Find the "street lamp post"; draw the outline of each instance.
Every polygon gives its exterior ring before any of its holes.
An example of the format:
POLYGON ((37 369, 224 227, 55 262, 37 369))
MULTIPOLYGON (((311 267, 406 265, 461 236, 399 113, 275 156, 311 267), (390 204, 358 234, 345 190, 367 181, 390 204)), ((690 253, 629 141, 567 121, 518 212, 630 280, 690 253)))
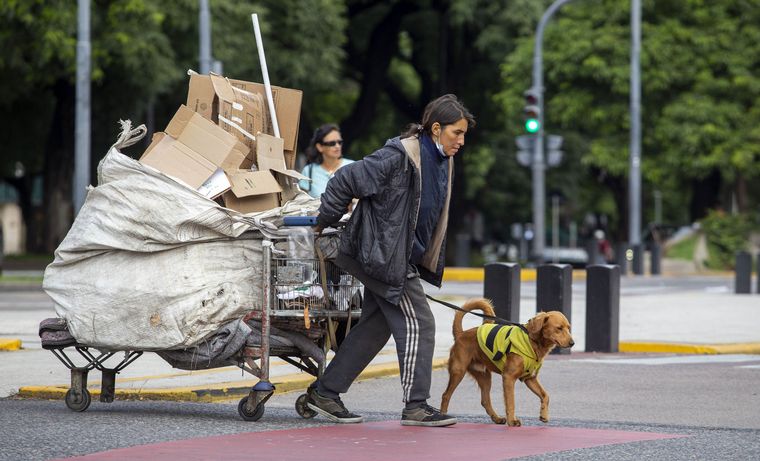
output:
POLYGON ((208 0, 199 0, 199 54, 200 74, 208 75, 212 68, 211 45, 211 30, 209 5, 208 0))
POLYGON ((87 187, 90 181, 90 141, 91 137, 90 92, 91 62, 90 23, 90 0, 78 0, 78 27, 76 57, 77 64, 76 73, 75 140, 74 176, 73 187, 73 208, 75 216, 79 211, 85 200, 87 187))
POLYGON ((535 232, 533 243, 533 249, 534 257, 537 263, 543 262, 545 247, 545 174, 546 164, 544 156, 544 121, 543 110, 544 100, 543 96, 542 51, 542 42, 545 25, 554 13, 561 7, 573 0, 556 0, 544 13, 537 27, 534 48, 532 86, 529 92, 538 96, 536 103, 538 110, 538 128, 531 165, 532 171, 533 195, 533 220, 535 232))

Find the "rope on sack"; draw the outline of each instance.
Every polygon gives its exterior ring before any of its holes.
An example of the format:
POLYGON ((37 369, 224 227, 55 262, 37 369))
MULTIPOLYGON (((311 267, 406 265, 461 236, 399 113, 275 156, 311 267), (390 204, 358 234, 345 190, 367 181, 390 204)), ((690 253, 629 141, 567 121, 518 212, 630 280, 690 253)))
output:
POLYGON ((131 128, 132 124, 130 120, 119 120, 119 124, 121 125, 121 132, 116 142, 113 147, 119 150, 133 145, 142 139, 147 133, 146 125, 142 124, 134 129, 131 128))

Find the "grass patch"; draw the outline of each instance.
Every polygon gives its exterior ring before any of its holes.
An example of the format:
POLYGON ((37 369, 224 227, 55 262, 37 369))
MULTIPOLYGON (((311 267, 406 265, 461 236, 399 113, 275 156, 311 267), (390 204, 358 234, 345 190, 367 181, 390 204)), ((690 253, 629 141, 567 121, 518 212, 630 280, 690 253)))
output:
POLYGON ((666 256, 672 259, 689 260, 689 261, 693 260, 695 248, 697 242, 698 236, 695 234, 684 239, 668 248, 666 256))
POLYGON ((11 276, 5 275, 0 275, 0 284, 11 284, 9 283, 28 284, 32 285, 35 284, 41 284, 43 280, 43 276, 31 276, 15 275, 11 276))

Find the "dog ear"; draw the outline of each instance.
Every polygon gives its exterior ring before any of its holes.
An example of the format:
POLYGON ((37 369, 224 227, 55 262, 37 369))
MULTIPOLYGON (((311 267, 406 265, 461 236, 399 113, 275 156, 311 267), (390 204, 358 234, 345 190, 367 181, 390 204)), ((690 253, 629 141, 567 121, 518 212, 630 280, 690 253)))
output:
POLYGON ((528 321, 526 327, 531 337, 540 336, 541 331, 549 317, 549 315, 545 312, 540 312, 528 321))

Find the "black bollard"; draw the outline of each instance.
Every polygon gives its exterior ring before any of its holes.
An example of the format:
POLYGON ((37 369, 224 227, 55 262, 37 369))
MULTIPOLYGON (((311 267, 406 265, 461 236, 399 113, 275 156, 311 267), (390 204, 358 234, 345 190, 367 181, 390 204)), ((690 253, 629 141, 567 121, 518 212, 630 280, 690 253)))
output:
POLYGON ((590 352, 619 352, 619 315, 620 293, 620 268, 616 265, 594 265, 587 267, 586 294, 586 334, 585 351, 590 352))
MULTIPOLYGON (((536 300, 538 312, 555 310, 562 312, 571 322, 572 280, 572 267, 567 264, 546 264, 538 267, 537 271, 536 300)), ((557 348, 551 353, 569 354, 571 349, 561 349, 557 348)))
POLYGON ((519 264, 515 263, 507 263, 497 262, 484 265, 484 297, 491 300, 493 303, 496 316, 512 322, 519 322, 520 308, 520 277, 521 269, 519 264))
POLYGON ((644 261, 644 248, 642 244, 632 245, 633 254, 632 269, 632 273, 635 275, 643 275, 644 271, 643 265, 644 261))
POLYGON ((735 294, 751 294, 751 289, 752 263, 752 258, 751 254, 745 251, 741 251, 736 254, 735 265, 735 294))
POLYGON ((619 266, 621 275, 627 275, 628 262, 626 253, 629 247, 627 243, 623 242, 620 242, 616 244, 614 252, 615 256, 615 263, 619 266))
POLYGON ((658 244, 653 242, 650 248, 650 271, 651 275, 661 275, 661 246, 658 244))

